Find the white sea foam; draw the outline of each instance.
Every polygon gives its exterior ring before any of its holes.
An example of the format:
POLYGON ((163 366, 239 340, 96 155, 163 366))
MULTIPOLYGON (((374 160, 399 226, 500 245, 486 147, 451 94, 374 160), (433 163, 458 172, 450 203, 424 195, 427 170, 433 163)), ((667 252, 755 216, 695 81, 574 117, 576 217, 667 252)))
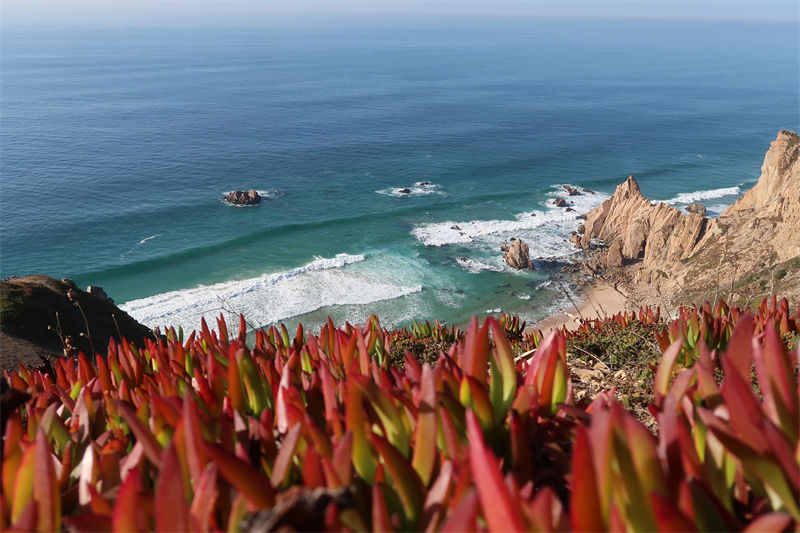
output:
POLYGON ((139 241, 139 245, 146 243, 148 241, 156 238, 163 235, 164 234, 154 234, 139 241))
POLYGON ((723 211, 731 205, 729 204, 713 204, 707 206, 707 217, 711 218, 715 218, 720 216, 723 211))
POLYGON ((702 190, 691 192, 678 194, 677 196, 664 203, 673 204, 679 203, 684 204, 689 204, 706 200, 715 199, 730 196, 738 195, 742 192, 739 186, 723 188, 708 190, 702 190))
POLYGON ((600 204, 608 195, 599 193, 568 197, 560 186, 538 210, 528 211, 515 215, 515 219, 497 220, 447 221, 443 222, 418 224, 412 228, 412 233, 417 240, 427 246, 443 246, 457 244, 468 244, 495 251, 501 243, 509 240, 513 237, 519 237, 526 241, 531 248, 531 257, 563 256, 574 252, 574 248, 565 241, 577 226, 577 217, 600 204), (552 201, 559 196, 571 203, 572 211, 556 207, 552 201))
POLYGON ((237 280, 170 292, 128 302, 120 307, 136 319, 150 327, 171 324, 189 330, 199 328, 201 316, 212 326, 221 312, 229 319, 240 313, 244 314, 252 324, 265 325, 330 306, 367 304, 402 297, 422 290, 420 285, 390 283, 384 273, 355 268, 366 260, 363 255, 340 254, 332 258, 319 258, 304 266, 291 270, 243 280, 237 280))
POLYGON ((471 273, 477 273, 483 271, 487 271, 501 272, 505 270, 501 265, 494 265, 466 257, 456 258, 456 263, 464 270, 471 273))
POLYGON ((439 189, 438 185, 425 181, 420 181, 411 186, 388 188, 375 191, 376 193, 389 196, 398 197, 421 196, 435 194, 446 196, 444 192, 439 189), (408 188, 409 192, 401 192, 401 191, 408 188))
POLYGON ((135 245, 128 250, 119 255, 122 258, 126 258, 130 254, 149 241, 154 239, 163 235, 163 233, 158 233, 160 234, 155 234, 147 237, 141 240, 135 245))

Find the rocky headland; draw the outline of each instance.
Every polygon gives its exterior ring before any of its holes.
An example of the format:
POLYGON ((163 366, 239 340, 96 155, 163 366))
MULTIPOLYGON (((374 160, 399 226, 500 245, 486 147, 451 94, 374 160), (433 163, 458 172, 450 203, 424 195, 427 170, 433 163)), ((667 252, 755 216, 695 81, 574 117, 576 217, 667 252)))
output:
POLYGON ((673 306, 676 302, 687 303, 722 296, 733 302, 756 302, 768 295, 778 293, 797 303, 800 298, 800 138, 794 131, 781 130, 767 151, 757 184, 715 218, 706 218, 704 210, 694 207, 689 214, 664 203, 655 204, 643 196, 633 175, 619 186, 611 197, 586 215, 571 242, 587 251, 583 267, 598 280, 610 283, 624 291, 633 305, 646 304, 673 306))

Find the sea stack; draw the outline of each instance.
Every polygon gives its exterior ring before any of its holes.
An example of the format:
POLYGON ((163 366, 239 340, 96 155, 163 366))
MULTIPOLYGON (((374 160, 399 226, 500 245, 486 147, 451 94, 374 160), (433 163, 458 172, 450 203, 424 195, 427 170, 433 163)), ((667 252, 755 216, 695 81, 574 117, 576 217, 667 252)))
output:
POLYGON ((508 247, 508 250, 504 253, 503 257, 507 264, 513 268, 519 270, 527 269, 531 271, 534 267, 530 258, 528 245, 520 239, 513 239, 508 247))

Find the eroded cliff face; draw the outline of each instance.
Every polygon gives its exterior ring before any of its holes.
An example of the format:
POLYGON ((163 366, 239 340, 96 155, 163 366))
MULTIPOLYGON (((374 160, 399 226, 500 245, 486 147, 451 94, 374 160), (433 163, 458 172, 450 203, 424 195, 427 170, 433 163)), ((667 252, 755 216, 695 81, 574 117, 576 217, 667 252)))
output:
POLYGON ((723 287, 741 287, 754 283, 763 291, 774 288, 775 279, 791 281, 800 269, 800 137, 794 132, 781 130, 767 152, 758 183, 716 219, 709 219, 698 213, 685 213, 664 203, 653 204, 643 196, 635 179, 631 176, 617 188, 613 196, 587 214, 577 246, 588 249, 592 239, 599 239, 608 245, 611 253, 605 262, 606 268, 619 262, 617 255, 620 247, 624 264, 622 270, 630 282, 653 293, 679 296, 708 294, 723 287))
POLYGON ((724 211, 718 219, 720 223, 734 223, 738 219, 755 219, 772 230, 772 237, 768 242, 780 262, 800 255, 800 137, 797 133, 782 129, 766 154, 761 170, 762 174, 757 184, 742 197, 724 211))

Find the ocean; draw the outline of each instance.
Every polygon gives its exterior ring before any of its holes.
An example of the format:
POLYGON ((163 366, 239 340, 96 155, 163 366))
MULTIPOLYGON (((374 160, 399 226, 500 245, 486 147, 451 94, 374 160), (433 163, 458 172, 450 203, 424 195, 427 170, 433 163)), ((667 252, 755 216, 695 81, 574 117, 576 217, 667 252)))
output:
POLYGON ((135 318, 150 326, 169 325, 197 328, 201 318, 243 313, 254 326, 302 322, 313 329, 330 315, 336 323, 360 322, 375 312, 386 326, 404 326, 416 317, 461 324, 474 314, 517 313, 531 323, 566 305, 563 291, 576 289, 559 268, 576 254, 567 241, 579 215, 606 199, 628 174, 635 174, 645 195, 680 207, 699 200, 717 214, 758 179, 763 155, 780 128, 798 128, 798 29, 795 24, 692 21, 531 19, 400 21, 396 23, 248 28, 4 29, 2 36, 0 119, 0 276, 40 273, 102 287, 135 318), (528 242, 537 270, 516 272, 504 265, 499 246, 514 236, 528 242), (265 197, 257 207, 232 207, 221 200, 226 191, 254 188, 265 197), (565 183, 595 191, 575 197, 572 213, 552 205, 565 183))

